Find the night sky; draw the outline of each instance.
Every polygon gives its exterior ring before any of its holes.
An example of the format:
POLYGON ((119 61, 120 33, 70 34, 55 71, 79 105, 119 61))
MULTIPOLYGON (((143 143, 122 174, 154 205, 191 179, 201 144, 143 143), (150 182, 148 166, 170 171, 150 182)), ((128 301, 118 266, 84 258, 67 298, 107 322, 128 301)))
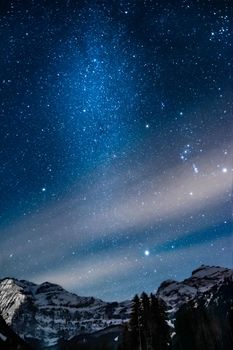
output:
POLYGON ((233 104, 232 73, 233 55, 233 5, 231 1, 190 0, 170 1, 136 0, 132 1, 74 0, 63 1, 39 0, 5 0, 0 3, 0 238, 0 277, 12 276, 37 282, 55 282, 80 295, 91 295, 108 300, 129 298, 139 291, 153 292, 164 279, 179 279, 189 276, 192 270, 202 264, 220 265, 233 268, 232 188, 233 104))

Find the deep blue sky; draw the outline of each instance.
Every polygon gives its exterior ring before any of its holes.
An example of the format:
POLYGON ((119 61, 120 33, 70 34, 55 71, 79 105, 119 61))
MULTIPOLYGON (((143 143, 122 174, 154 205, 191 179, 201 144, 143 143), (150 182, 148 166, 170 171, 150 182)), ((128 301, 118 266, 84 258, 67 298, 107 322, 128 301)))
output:
POLYGON ((143 290, 152 291, 166 278, 183 278, 201 263, 233 266, 232 245, 232 137, 233 127, 232 108, 233 104, 232 81, 233 45, 232 6, 230 1, 106 1, 53 1, 40 0, 36 1, 2 1, 0 8, 0 95, 0 141, 0 215, 1 277, 10 276, 41 282, 45 280, 54 281, 79 294, 92 295, 111 300, 127 298, 143 290))

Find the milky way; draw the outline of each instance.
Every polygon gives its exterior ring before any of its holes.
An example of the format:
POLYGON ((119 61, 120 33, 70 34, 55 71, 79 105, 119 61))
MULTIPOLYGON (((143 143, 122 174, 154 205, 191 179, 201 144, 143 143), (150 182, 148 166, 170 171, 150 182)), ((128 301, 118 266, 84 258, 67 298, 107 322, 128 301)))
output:
POLYGON ((81 295, 92 295, 108 300, 129 298, 137 292, 155 290, 164 278, 181 279, 202 263, 233 267, 232 190, 233 105, 232 80, 233 46, 232 6, 229 1, 118 1, 57 1, 39 0, 30 2, 6 1, 1 2, 0 31, 0 95, 0 137, 1 141, 0 156, 0 217, 1 277, 10 276, 40 282, 47 280, 58 283, 81 295))

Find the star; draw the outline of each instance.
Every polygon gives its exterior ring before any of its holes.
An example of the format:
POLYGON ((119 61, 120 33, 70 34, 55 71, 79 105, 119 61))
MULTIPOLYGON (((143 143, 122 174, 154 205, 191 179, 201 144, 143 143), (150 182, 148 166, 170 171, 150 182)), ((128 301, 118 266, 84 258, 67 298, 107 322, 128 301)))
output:
POLYGON ((228 169, 224 167, 222 170, 223 173, 227 173, 228 171, 228 169))
POLYGON ((199 173, 199 170, 197 166, 193 163, 192 168, 193 166, 194 173, 197 174, 199 173))
POLYGON ((149 250, 145 250, 144 253, 145 256, 149 256, 150 255, 150 251, 149 250))

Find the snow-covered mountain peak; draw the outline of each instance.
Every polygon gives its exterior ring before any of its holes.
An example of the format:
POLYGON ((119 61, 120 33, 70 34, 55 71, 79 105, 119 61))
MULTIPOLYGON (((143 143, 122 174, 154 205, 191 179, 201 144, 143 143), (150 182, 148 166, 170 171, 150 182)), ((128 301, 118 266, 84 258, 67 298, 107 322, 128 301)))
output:
POLYGON ((157 294, 160 297, 165 301, 167 305, 175 311, 182 305, 192 299, 203 296, 203 294, 209 291, 213 288, 217 287, 223 283, 224 279, 231 277, 233 278, 233 270, 217 266, 210 266, 202 265, 197 269, 195 269, 190 277, 181 282, 170 280, 163 282, 158 289, 157 294))
POLYGON ((0 281, 0 313, 8 324, 12 326, 16 333, 25 338, 36 338, 42 341, 47 346, 56 344, 59 338, 69 339, 81 333, 86 332, 90 333, 104 329, 111 325, 119 325, 129 318, 130 308, 126 302, 118 303, 108 303, 92 297, 82 297, 67 291, 60 286, 56 284, 45 282, 39 285, 26 281, 9 278, 0 281))
POLYGON ((212 288, 213 287, 218 285, 222 283, 224 279, 228 278, 233 276, 233 270, 230 269, 217 266, 211 266, 201 265, 199 268, 193 271, 191 277, 187 278, 182 282, 197 289, 198 293, 202 293, 206 292, 212 288))
POLYGON ((55 292, 64 292, 65 290, 59 285, 53 283, 47 282, 43 282, 42 284, 38 285, 36 292, 36 294, 42 293, 46 293, 50 292, 54 293, 55 292))
POLYGON ((214 279, 218 278, 222 279, 223 278, 227 276, 225 275, 232 275, 232 273, 233 273, 231 269, 225 268, 219 266, 215 266, 201 265, 201 266, 193 271, 192 272, 192 277, 201 278, 209 278, 214 279))

